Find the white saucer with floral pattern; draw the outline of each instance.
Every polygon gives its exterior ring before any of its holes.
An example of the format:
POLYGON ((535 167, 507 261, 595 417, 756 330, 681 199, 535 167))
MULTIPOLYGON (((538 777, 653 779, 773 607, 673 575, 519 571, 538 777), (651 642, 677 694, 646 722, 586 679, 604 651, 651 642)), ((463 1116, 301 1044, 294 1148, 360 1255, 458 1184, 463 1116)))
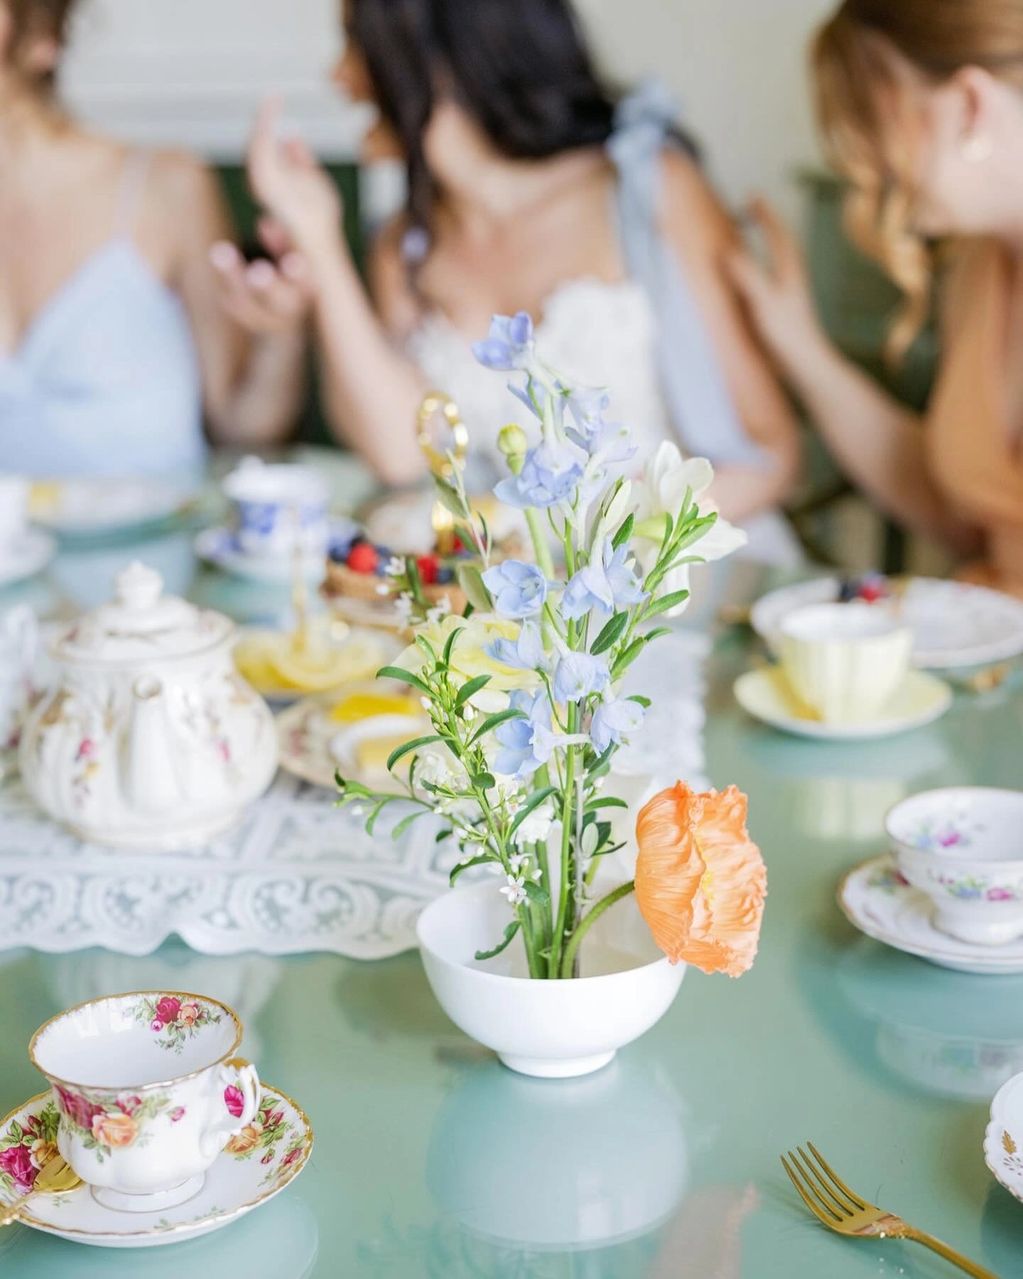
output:
MULTIPOLYGON (((263 1083, 258 1118, 233 1138, 206 1174, 204 1184, 194 1196, 177 1206, 147 1213, 116 1211, 98 1204, 87 1185, 62 1195, 33 1196, 18 1220, 29 1227, 79 1243, 107 1247, 146 1247, 181 1242, 209 1233, 237 1219, 274 1197, 302 1171, 312 1150, 313 1134, 308 1118, 296 1103, 272 1086, 263 1083)), ((55 1150, 59 1116, 52 1093, 46 1092, 32 1098, 0 1121, 0 1204, 6 1206, 30 1192, 39 1165, 55 1150)))
POLYGON ((986 1129, 984 1144, 985 1163, 998 1182, 1016 1198, 1023 1202, 1023 1072, 1008 1080, 995 1095, 990 1107, 990 1121, 986 1129))
POLYGON ((382 684, 355 685, 329 698, 305 698, 277 715, 280 769, 309 783, 329 789, 336 789, 336 772, 383 792, 402 792, 403 788, 386 769, 386 761, 394 747, 430 731, 430 725, 416 699, 404 695, 386 693, 382 684))
POLYGON ((925 894, 909 885, 898 872, 894 856, 889 853, 869 860, 850 871, 839 885, 838 904, 851 923, 868 936, 894 948, 947 968, 974 974, 1003 975, 1023 973, 1023 938, 997 946, 984 946, 967 943, 938 930, 933 923, 933 904, 925 894))

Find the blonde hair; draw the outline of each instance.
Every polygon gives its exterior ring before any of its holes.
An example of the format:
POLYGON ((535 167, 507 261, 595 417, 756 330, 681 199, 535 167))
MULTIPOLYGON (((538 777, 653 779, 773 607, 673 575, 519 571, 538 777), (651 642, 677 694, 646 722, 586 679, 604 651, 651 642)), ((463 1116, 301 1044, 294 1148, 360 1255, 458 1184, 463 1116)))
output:
POLYGON ((1001 78, 1023 84, 1023 0, 844 0, 837 12, 817 34, 811 53, 818 116, 829 155, 851 184, 846 200, 846 223, 853 238, 863 250, 880 262, 905 296, 887 337, 886 354, 891 362, 900 360, 929 316, 934 262, 931 247, 911 228, 915 192, 907 161, 882 144, 885 89, 893 102, 899 91, 892 52, 899 54, 928 80, 937 83, 966 66, 978 66, 1001 78))

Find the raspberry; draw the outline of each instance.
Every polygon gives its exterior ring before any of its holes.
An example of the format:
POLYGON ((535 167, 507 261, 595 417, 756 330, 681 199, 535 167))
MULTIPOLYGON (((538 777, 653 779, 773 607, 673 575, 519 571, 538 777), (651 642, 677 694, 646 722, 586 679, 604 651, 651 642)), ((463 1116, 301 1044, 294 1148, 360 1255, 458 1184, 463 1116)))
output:
POLYGON ((375 547, 367 542, 356 543, 351 549, 347 559, 347 566, 355 572, 365 574, 372 574, 376 572, 379 564, 379 556, 375 547))
POLYGON ((416 564, 420 579, 424 585, 432 585, 436 583, 440 565, 436 555, 430 554, 417 557, 416 564))

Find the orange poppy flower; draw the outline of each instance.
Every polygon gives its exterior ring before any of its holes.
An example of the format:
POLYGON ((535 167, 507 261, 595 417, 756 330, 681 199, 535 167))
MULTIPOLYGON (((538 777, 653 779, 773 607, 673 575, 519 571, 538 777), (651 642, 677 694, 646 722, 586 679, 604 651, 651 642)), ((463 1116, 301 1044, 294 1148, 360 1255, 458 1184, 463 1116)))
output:
POLYGON ((635 878, 636 902, 657 943, 672 962, 685 961, 708 973, 723 972, 738 978, 751 967, 756 954, 767 888, 764 861, 745 828, 749 801, 734 785, 722 792, 695 793, 681 781, 654 796, 639 813, 636 826, 638 853, 635 878))

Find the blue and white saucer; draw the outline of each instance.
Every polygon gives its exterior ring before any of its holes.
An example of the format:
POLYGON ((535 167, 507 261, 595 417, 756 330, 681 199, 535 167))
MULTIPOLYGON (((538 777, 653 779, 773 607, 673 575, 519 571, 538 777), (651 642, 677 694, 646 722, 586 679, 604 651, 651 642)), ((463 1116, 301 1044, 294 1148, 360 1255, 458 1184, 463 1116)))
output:
MULTIPOLYGON (((288 584, 294 579, 294 563, 292 555, 255 556, 240 548, 235 530, 225 526, 215 526, 198 533, 194 543, 196 555, 225 572, 240 577, 269 583, 288 584)), ((339 517, 330 520, 329 547, 348 544, 360 531, 358 524, 350 519, 339 517)), ((303 556, 303 574, 309 582, 319 582, 324 576, 324 555, 318 552, 303 556)))

